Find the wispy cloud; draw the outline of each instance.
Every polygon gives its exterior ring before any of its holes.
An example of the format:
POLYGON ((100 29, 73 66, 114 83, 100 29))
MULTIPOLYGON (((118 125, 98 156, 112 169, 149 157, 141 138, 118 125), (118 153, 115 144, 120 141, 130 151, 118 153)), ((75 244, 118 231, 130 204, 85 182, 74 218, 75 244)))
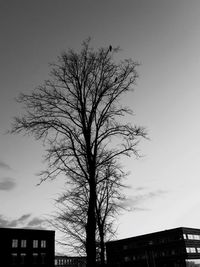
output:
POLYGON ((0 169, 11 170, 13 169, 6 163, 2 161, 0 161, 0 169))
POLYGON ((0 190, 3 191, 8 191, 13 190, 16 186, 16 182, 14 178, 8 177, 2 177, 4 178, 0 178, 0 190))
POLYGON ((135 207, 130 210, 135 211, 139 211, 137 212, 146 211, 144 212, 149 211, 151 210, 149 208, 135 207))
POLYGON ((139 204, 147 200, 153 199, 154 198, 164 196, 162 195, 166 194, 166 191, 162 190, 155 190, 157 191, 153 191, 142 194, 139 194, 133 197, 132 198, 132 203, 135 205, 139 204))
MULTIPOLYGON (((132 211, 148 211, 151 209, 144 207, 143 208, 144 203, 155 198, 163 197, 167 192, 168 191, 162 190, 154 190, 156 191, 152 191, 144 193, 139 193, 133 196, 130 196, 124 201, 123 206, 126 209, 132 211)), ((147 188, 138 188, 138 192, 142 191, 147 188)))
POLYGON ((9 227, 8 224, 9 226, 9 221, 6 219, 1 215, 0 216, 0 227, 9 227))
POLYGON ((17 219, 11 219, 13 220, 3 217, 5 216, 0 215, 0 227, 18 227, 24 224, 26 224, 28 219, 30 218, 31 214, 25 214, 23 215, 17 219))
POLYGON ((29 213, 22 215, 18 220, 17 219, 18 223, 23 223, 27 221, 31 216, 31 213, 29 213))
POLYGON ((42 224, 46 221, 45 220, 37 217, 35 217, 30 221, 29 222, 27 225, 29 227, 35 227, 36 225, 36 227, 40 226, 41 228, 42 224))
POLYGON ((135 191, 142 191, 147 189, 147 187, 143 187, 142 186, 134 188, 135 191))
POLYGON ((23 215, 16 219, 11 219, 7 218, 2 215, 0 215, 0 227, 2 227, 7 228, 5 227, 16 228, 18 227, 23 228, 31 228, 38 229, 42 229, 46 228, 44 226, 46 222, 46 220, 44 219, 38 218, 40 217, 35 217, 31 218, 32 214, 30 213, 26 213, 28 214, 23 214, 23 215))

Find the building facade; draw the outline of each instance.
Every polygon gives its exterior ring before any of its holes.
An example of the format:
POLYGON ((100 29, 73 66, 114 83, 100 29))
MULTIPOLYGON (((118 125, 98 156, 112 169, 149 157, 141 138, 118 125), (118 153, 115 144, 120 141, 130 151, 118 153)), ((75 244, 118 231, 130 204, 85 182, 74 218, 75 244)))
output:
POLYGON ((107 258, 108 266, 113 267, 131 267, 129 266, 138 267, 200 267, 200 229, 188 228, 179 227, 181 228, 177 228, 158 232, 139 236, 115 241, 108 242, 106 245, 107 258))
POLYGON ((60 256, 55 256, 55 267, 85 267, 86 265, 86 258, 84 257, 76 257, 60 256))
POLYGON ((0 237, 1 235, 0 244, 0 260, 4 265, 0 264, 0 266, 7 267, 32 267, 30 266, 39 267, 54 267, 55 233, 54 231, 44 230, 23 229, 9 228, 0 228, 0 237))

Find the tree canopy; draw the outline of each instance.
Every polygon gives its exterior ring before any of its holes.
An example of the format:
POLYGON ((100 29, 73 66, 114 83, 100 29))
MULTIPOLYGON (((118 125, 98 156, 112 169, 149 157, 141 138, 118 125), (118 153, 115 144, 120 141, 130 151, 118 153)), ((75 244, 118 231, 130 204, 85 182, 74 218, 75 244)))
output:
POLYGON ((128 114, 132 114, 131 110, 120 102, 123 95, 133 90, 138 76, 136 69, 138 64, 131 59, 122 60, 118 63, 114 61, 114 56, 120 50, 111 46, 95 50, 91 48, 89 40, 83 42, 81 51, 77 52, 71 49, 61 54, 56 63, 51 64, 50 78, 42 85, 36 88, 29 94, 20 94, 17 101, 25 106, 25 111, 22 117, 16 117, 11 130, 12 133, 18 133, 23 132, 33 135, 37 140, 42 139, 47 147, 45 158, 48 164, 48 168, 41 173, 41 181, 54 178, 63 173, 70 183, 74 183, 78 189, 87 188, 88 191, 87 196, 88 200, 86 216, 86 241, 87 267, 94 267, 96 263, 96 238, 97 212, 96 207, 101 204, 101 194, 106 193, 105 189, 112 185, 112 177, 120 177, 122 170, 119 166, 121 156, 126 156, 137 155, 137 146, 141 137, 146 137, 145 128, 123 122, 123 117, 128 114), (106 171, 111 171, 112 168, 114 175, 106 175, 106 171), (109 170, 108 166, 112 166, 109 170))

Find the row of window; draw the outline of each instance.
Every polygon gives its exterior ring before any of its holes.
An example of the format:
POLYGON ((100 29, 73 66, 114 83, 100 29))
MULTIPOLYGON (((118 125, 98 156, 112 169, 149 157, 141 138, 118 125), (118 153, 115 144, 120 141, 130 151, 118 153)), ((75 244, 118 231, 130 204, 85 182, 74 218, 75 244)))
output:
MULTIPOLYGON (((191 237, 192 235, 188 235, 188 238, 186 234, 178 236, 172 236, 162 237, 151 240, 145 240, 137 241, 132 243, 126 244, 123 245, 123 250, 131 249, 143 246, 150 246, 160 244, 170 243, 171 242, 184 239, 191 239, 191 237)), ((197 235, 193 235, 196 237, 193 238, 197 239, 197 235)), ((200 241, 200 236, 198 236, 199 238, 200 241)))
POLYGON ((187 254, 188 253, 200 253, 200 247, 194 248, 196 247, 186 247, 187 254))
POLYGON ((196 240, 200 240, 200 235, 194 234, 183 234, 184 239, 196 240))
MULTIPOLYGON (((21 248, 26 248, 27 246, 27 240, 23 239, 25 240, 21 240, 21 244, 20 245, 20 240, 16 239, 13 239, 12 242, 12 248, 16 248, 21 245, 21 248)), ((33 248, 38 248, 39 246, 39 240, 33 240, 32 243, 33 248)), ((40 245, 41 248, 46 248, 46 240, 41 240, 40 245)))
POLYGON ((78 263, 78 259, 70 258, 61 258, 59 259, 55 259, 55 266, 63 266, 68 264, 75 265, 78 263))
MULTIPOLYGON (((170 249, 172 250, 155 251, 151 251, 151 255, 154 257, 162 257, 174 255, 184 252, 181 249, 177 250, 178 249, 174 250, 176 249, 170 249)), ((129 261, 134 260, 144 259, 150 256, 146 253, 147 254, 142 254, 135 256, 136 255, 130 256, 125 256, 124 259, 125 261, 129 261)), ((186 252, 189 253, 200 253, 200 247, 186 247, 186 252)))
POLYGON ((174 240, 178 240, 183 238, 186 239, 195 240, 199 240, 200 242, 200 234, 183 234, 183 236, 175 237, 177 236, 171 237, 173 236, 169 237, 161 238, 153 240, 139 241, 123 245, 123 250, 132 249, 132 248, 144 245, 152 245, 156 244, 167 243, 174 240))
MULTIPOLYGON (((27 260, 27 254, 25 253, 21 253, 19 254, 15 253, 10 254, 12 255, 12 265, 17 265, 18 263, 22 264, 26 264, 27 260)), ((32 256, 31 262, 34 264, 39 264, 37 263, 44 264, 46 263, 46 254, 44 253, 39 254, 37 253, 33 253, 32 256)))
MULTIPOLYGON (((183 251, 179 249, 179 250, 172 249, 172 250, 155 251, 151 251, 151 253, 150 253, 152 257, 163 257, 175 255, 183 252, 183 251)), ((147 253, 143 254, 130 256, 125 256, 124 259, 125 262, 137 260, 141 260, 146 259, 149 257, 149 254, 147 253)), ((188 253, 200 253, 200 247, 186 247, 187 254, 188 253)))
POLYGON ((186 267, 200 267, 200 259, 187 259, 186 262, 186 267))
POLYGON ((175 249, 177 250, 173 249, 167 249, 169 250, 155 251, 151 251, 141 254, 129 256, 125 256, 124 259, 125 262, 139 260, 144 260, 152 257, 154 258, 167 257, 175 255, 182 253, 182 250, 180 249, 175 249))

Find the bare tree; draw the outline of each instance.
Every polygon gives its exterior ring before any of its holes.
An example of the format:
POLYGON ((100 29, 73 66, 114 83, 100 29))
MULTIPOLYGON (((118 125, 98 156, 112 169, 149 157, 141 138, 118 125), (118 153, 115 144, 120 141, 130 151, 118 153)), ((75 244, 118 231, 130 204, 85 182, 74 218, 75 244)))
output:
MULTIPOLYGON (((98 179, 97 188, 96 215, 97 230, 96 241, 97 260, 103 267, 105 263, 105 242, 115 235, 115 225, 116 215, 119 211, 119 209, 125 209, 121 204, 125 199, 122 193, 122 188, 124 187, 120 182, 125 175, 119 167, 115 166, 115 164, 110 162, 97 174, 102 178, 98 179)), ((52 225, 64 234, 64 238, 68 242, 58 242, 61 244, 69 247, 80 254, 85 253, 86 225, 87 212, 89 201, 89 191, 87 186, 80 185, 77 189, 77 183, 71 189, 67 189, 56 201, 58 210, 59 212, 55 215, 51 221, 52 225)))
POLYGON ((54 178, 58 175, 62 173, 70 180, 74 182, 87 183, 89 190, 89 198, 87 214, 86 233, 86 241, 87 267, 94 267, 96 264, 96 210, 98 169, 107 162, 114 160, 117 162, 122 155, 127 156, 138 153, 136 149, 139 138, 145 136, 145 132, 143 128, 124 123, 120 118, 126 114, 132 114, 130 109, 120 105, 121 97, 133 89, 137 76, 136 68, 138 64, 130 59, 117 63, 113 59, 114 54, 118 52, 118 49, 110 48, 102 48, 96 51, 90 48, 90 41, 84 41, 80 52, 78 53, 72 50, 64 53, 59 57, 57 62, 51 65, 52 68, 50 78, 43 85, 38 87, 30 94, 21 94, 18 99, 19 102, 25 105, 26 112, 21 118, 17 117, 12 127, 12 133, 18 133, 23 132, 34 135, 36 139, 44 139, 47 148, 46 159, 48 166, 46 170, 41 173, 41 181, 54 178))
POLYGON ((82 187, 81 190, 82 192, 73 189, 72 190, 68 190, 59 197, 56 201, 56 206, 57 210, 55 215, 49 220, 50 224, 51 225, 60 232, 62 233, 62 237, 56 241, 61 245, 67 247, 69 252, 78 254, 81 256, 85 256, 86 252, 86 235, 87 215, 88 201, 83 194, 82 187))
POLYGON ((122 193, 123 186, 122 179, 127 175, 113 162, 107 163, 106 166, 99 174, 101 178, 98 181, 97 186, 97 190, 98 194, 96 204, 96 216, 98 232, 100 252, 100 258, 101 266, 105 266, 105 242, 111 238, 115 236, 116 229, 115 220, 116 222, 116 217, 121 209, 124 209, 123 202, 126 199, 122 193))

